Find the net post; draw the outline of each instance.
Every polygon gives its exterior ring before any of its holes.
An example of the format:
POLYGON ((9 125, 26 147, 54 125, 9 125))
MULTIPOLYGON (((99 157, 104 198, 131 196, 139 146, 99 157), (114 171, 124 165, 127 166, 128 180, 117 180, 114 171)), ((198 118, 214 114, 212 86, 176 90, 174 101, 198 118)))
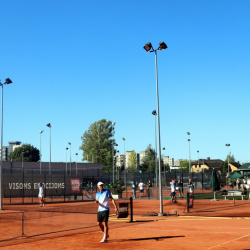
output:
POLYGON ((189 213, 189 204, 190 198, 190 194, 191 193, 187 192, 187 213, 189 213))
POLYGON ((130 222, 133 222, 133 197, 130 197, 130 222))
POLYGON ((24 237, 24 211, 22 211, 22 237, 24 237))

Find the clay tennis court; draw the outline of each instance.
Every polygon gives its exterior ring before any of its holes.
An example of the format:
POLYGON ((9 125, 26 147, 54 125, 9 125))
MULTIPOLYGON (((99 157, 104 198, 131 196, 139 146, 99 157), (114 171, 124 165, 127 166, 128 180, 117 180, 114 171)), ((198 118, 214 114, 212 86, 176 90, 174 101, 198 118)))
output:
MULTIPOLYGON (((4 249, 102 249, 198 249, 250 249, 250 200, 238 200, 235 202, 228 200, 213 201, 207 200, 196 200, 192 209, 187 214, 185 206, 187 201, 181 200, 174 204, 167 200, 163 200, 163 212, 172 216, 151 216, 159 211, 159 200, 152 200, 136 199, 134 202, 134 215, 133 222, 129 222, 129 218, 122 219, 118 219, 113 214, 110 219, 110 237, 108 243, 100 243, 102 234, 96 225, 96 217, 93 210, 93 214, 66 213, 63 217, 59 215, 48 217, 46 215, 37 217, 35 215, 38 208, 37 205, 15 205, 6 206, 5 210, 0 213, 1 228, 0 246, 4 249), (23 210, 27 211, 28 216, 32 219, 27 218, 23 237, 18 236, 20 228, 20 221, 16 216, 23 210), (86 225, 88 226, 72 230, 69 225, 73 221, 76 228, 80 225, 86 225), (15 213, 13 221, 8 214, 5 221, 3 214, 15 213), (13 239, 3 239, 4 235, 9 237, 12 235, 13 239), (58 231, 54 233, 49 233, 49 231, 58 231), (35 236, 27 236, 27 234, 33 235, 35 236)), ((65 207, 76 206, 72 204, 49 204, 44 208, 48 210, 57 207, 65 207)), ((50 212, 43 212, 40 214, 45 214, 50 212)))

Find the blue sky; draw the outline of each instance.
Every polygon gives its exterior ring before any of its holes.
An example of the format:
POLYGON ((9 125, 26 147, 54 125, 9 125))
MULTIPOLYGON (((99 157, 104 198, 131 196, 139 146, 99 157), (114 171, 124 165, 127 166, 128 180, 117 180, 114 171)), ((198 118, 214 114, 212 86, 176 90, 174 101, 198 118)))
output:
POLYGON ((13 84, 4 87, 4 133, 3 144, 8 146, 8 141, 18 141, 31 144, 39 149, 40 145, 39 130, 44 130, 42 137, 42 161, 49 161, 49 130, 45 125, 51 122, 52 152, 52 161, 65 161, 68 142, 72 143, 72 160, 76 161, 75 153, 79 153, 78 160, 80 162, 82 153, 79 149, 81 137, 91 124, 101 119, 116 121, 115 136, 120 152, 124 150, 122 137, 126 138, 125 146, 126 150, 144 151, 150 143, 154 147, 155 142, 154 117, 151 113, 156 107, 155 67, 154 54, 146 53, 142 46, 150 41, 156 49, 159 42, 164 40, 169 49, 158 53, 159 90, 161 129, 161 145, 166 148, 164 154, 176 159, 188 159, 187 131, 191 133, 191 159, 197 159, 197 149, 201 158, 225 159, 228 149, 224 144, 231 143, 229 149, 237 161, 244 162, 250 161, 250 121, 249 108, 250 78, 250 31, 250 0, 234 1, 230 0, 210 1, 187 0, 173 1, 125 1, 61 0, 13 1, 1 0, 0 78, 3 82, 6 77, 12 78, 13 84))

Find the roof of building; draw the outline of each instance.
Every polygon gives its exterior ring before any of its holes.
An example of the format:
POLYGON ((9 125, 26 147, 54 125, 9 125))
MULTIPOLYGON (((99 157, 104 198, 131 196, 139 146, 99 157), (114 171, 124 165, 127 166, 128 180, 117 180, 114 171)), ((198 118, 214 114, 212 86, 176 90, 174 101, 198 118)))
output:
POLYGON ((241 166, 242 165, 238 162, 230 162, 228 163, 234 166, 239 169, 241 166))
MULTIPOLYGON (((218 170, 219 168, 220 170, 223 165, 224 161, 223 161, 219 159, 209 160, 203 159, 199 159, 199 163, 200 165, 204 164, 208 166, 208 167, 212 169, 213 168, 218 170)), ((198 164, 198 161, 196 161, 194 162, 192 163, 196 165, 198 164)))
POLYGON ((250 163, 247 163, 243 164, 240 168, 239 166, 239 170, 249 170, 250 172, 250 163))

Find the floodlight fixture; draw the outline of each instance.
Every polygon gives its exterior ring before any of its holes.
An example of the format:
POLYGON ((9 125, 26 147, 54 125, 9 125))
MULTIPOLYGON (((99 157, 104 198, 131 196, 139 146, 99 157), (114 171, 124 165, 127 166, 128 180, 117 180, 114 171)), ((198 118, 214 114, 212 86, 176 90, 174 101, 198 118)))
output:
POLYGON ((157 114, 156 110, 153 110, 152 113, 153 115, 157 115, 157 114))
POLYGON ((148 52, 152 49, 153 50, 152 44, 149 42, 145 44, 143 48, 148 52))
POLYGON ((158 50, 164 50, 168 48, 166 44, 164 43, 166 42, 161 41, 159 44, 158 50))
POLYGON ((6 78, 4 85, 5 84, 11 84, 12 82, 13 81, 9 78, 6 78))

